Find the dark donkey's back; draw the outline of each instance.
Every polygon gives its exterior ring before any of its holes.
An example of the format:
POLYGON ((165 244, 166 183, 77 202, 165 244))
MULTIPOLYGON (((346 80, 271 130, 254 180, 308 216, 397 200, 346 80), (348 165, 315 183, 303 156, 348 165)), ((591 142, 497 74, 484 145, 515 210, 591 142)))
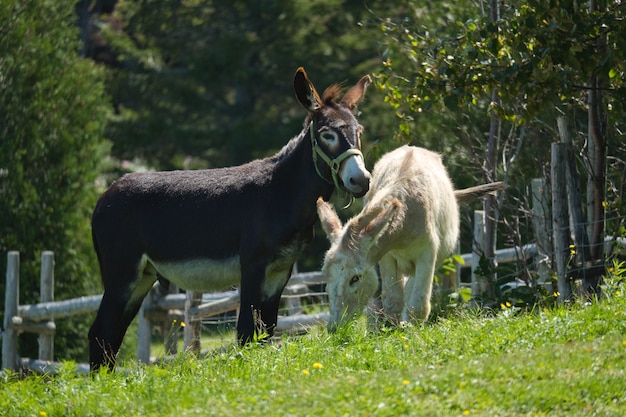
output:
POLYGON ((293 78, 297 100, 309 111, 303 130, 276 155, 239 166, 219 169, 128 174, 113 184, 100 198, 94 211, 92 222, 93 241, 100 265, 104 289, 104 295, 96 318, 90 330, 90 362, 93 370, 104 364, 112 368, 124 335, 147 293, 158 277, 173 282, 185 290, 212 291, 239 284, 241 305, 237 326, 238 339, 243 343, 252 340, 260 324, 270 336, 276 324, 281 293, 289 278, 293 265, 312 236, 313 225, 317 219, 316 201, 319 196, 328 201, 335 187, 361 198, 368 190, 370 177, 360 152, 360 136, 363 129, 352 114, 371 80, 366 75, 339 100, 339 86, 328 87, 321 98, 301 67, 293 78))

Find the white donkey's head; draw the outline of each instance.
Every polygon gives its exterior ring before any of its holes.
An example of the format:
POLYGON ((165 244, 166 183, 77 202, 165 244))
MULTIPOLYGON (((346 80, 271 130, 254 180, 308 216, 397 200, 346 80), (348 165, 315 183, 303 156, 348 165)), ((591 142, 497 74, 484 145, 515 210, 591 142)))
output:
POLYGON ((322 227, 331 243, 331 247, 326 253, 322 272, 328 280, 327 288, 330 302, 330 316, 328 326, 328 331, 332 332, 362 312, 368 301, 375 293, 379 285, 379 281, 375 268, 375 262, 372 258, 371 249, 377 243, 377 238, 387 225, 391 223, 401 204, 398 200, 393 199, 384 206, 365 210, 349 221, 343 226, 333 207, 321 199, 317 200, 317 208, 322 227))

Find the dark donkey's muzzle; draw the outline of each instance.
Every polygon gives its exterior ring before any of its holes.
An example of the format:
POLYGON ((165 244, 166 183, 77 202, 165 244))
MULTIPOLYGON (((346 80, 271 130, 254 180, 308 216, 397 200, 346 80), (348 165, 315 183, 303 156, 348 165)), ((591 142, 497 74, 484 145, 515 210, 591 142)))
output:
POLYGON ((335 178, 337 177, 340 179, 342 187, 353 196, 357 198, 363 197, 368 191, 371 178, 371 174, 365 167, 363 156, 359 150, 355 149, 350 149, 338 157, 335 161, 339 164, 339 168, 337 174, 332 176, 335 178), (345 156, 343 161, 338 161, 344 154, 345 156))

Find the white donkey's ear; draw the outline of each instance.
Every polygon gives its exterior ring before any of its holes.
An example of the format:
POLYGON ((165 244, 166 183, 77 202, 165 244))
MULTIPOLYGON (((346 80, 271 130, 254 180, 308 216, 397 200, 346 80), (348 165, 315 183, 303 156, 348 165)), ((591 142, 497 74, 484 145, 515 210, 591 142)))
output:
POLYGON ((394 198, 382 207, 378 207, 366 208, 348 227, 345 234, 344 239, 348 239, 347 243, 349 247, 353 247, 366 252, 372 247, 380 233, 388 226, 393 227, 399 222, 396 221, 403 205, 400 201, 394 198))
POLYGON ((328 238, 331 243, 337 240, 341 236, 342 224, 332 205, 326 202, 320 197, 317 201, 317 210, 321 225, 328 238))

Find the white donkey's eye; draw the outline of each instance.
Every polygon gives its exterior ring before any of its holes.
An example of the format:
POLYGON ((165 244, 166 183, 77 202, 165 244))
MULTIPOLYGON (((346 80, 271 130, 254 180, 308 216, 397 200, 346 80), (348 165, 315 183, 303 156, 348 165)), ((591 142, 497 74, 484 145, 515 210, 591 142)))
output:
POLYGON ((359 282, 360 278, 358 275, 354 275, 350 280, 349 284, 352 286, 353 285, 359 282))

